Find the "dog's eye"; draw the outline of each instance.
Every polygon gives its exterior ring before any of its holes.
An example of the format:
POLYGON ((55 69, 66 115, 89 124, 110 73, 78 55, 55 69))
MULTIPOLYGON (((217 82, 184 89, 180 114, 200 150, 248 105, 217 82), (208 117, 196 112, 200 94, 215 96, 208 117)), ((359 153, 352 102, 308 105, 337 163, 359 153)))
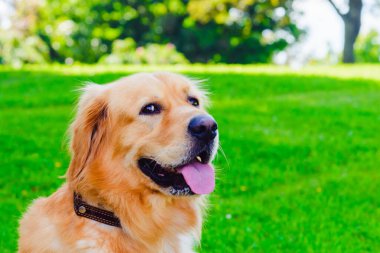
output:
POLYGON ((196 107, 200 106, 199 105, 199 103, 198 99, 197 99, 193 97, 189 97, 188 99, 189 103, 196 107))
POLYGON ((159 104, 153 103, 149 103, 151 104, 148 104, 143 107, 142 108, 140 112, 141 115, 146 115, 159 114, 161 111, 161 106, 159 104))

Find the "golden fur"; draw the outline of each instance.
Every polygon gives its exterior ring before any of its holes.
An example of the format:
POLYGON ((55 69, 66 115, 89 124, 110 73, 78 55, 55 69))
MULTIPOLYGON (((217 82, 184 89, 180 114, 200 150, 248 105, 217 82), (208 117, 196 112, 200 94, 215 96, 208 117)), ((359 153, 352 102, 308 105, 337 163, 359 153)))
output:
POLYGON ((201 234, 202 216, 206 202, 206 197, 197 195, 193 196, 175 197, 168 194, 137 169, 136 160, 142 156, 154 157, 163 164, 172 164, 179 163, 188 150, 186 133, 189 120, 193 116, 206 113, 204 106, 206 99, 205 95, 194 82, 180 75, 168 73, 141 73, 126 77, 105 85, 90 84, 85 87, 79 102, 77 115, 70 128, 72 159, 66 175, 67 181, 52 196, 36 199, 20 221, 19 252, 157 252, 193 252, 193 243, 199 242, 201 234), (112 227, 95 221, 77 216, 73 209, 73 191, 79 192, 87 203, 114 212, 119 218, 123 228, 112 227), (163 105, 162 114, 154 116, 143 116, 138 114, 143 105, 153 101, 163 105), (188 95, 197 97, 201 103, 199 108, 190 105, 187 100, 188 95))

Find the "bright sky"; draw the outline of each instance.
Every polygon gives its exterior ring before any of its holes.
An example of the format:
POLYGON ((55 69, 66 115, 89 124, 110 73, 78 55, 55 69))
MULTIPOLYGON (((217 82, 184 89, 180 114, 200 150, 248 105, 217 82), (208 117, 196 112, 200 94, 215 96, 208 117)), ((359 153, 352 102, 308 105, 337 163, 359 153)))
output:
MULTIPOLYGON (((328 0, 294 0, 294 8, 299 11, 303 11, 305 14, 297 18, 297 24, 308 31, 307 35, 301 43, 297 46, 296 55, 303 57, 305 59, 298 59, 300 62, 307 58, 324 58, 329 51, 337 55, 342 51, 343 45, 343 23, 335 11, 328 2, 328 0)), ((377 15, 373 13, 371 7, 374 2, 380 0, 363 0, 364 6, 362 17, 362 21, 361 34, 366 34, 372 29, 377 29, 380 33, 380 6, 377 15)), ((5 1, 12 1, 10 0, 0 0, 0 16, 1 26, 5 27, 9 26, 9 21, 6 19, 10 12, 6 7, 5 1)), ((344 13, 345 0, 333 0, 342 10, 344 13)))
MULTIPOLYGON (((293 3, 296 10, 303 11, 305 14, 297 19, 297 23, 299 26, 308 30, 307 36, 300 46, 301 54, 305 56, 313 56, 313 58, 321 58, 325 57, 329 50, 336 54, 342 53, 343 45, 344 27, 343 22, 331 5, 327 0, 297 0, 293 3)), ((376 0, 363 0, 364 6, 362 14, 362 26, 359 34, 366 34, 373 29, 380 31, 380 18, 376 18, 375 14, 371 12, 371 8, 376 0)), ((347 11, 343 8, 346 6, 344 0, 333 0, 343 12, 347 11)), ((379 9, 378 15, 380 15, 380 11, 379 9)))
POLYGON ((9 6, 6 4, 6 0, 0 0, 0 28, 8 27, 9 26, 9 22, 7 18, 9 14, 10 10, 7 7, 9 6))

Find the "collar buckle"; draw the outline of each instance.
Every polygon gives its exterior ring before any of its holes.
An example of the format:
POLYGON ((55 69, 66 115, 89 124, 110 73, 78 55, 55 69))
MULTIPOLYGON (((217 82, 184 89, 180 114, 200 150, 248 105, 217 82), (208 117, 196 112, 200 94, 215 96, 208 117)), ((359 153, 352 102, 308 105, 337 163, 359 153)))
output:
POLYGON ((99 207, 92 206, 83 201, 80 195, 74 192, 74 210, 77 215, 81 217, 83 217, 100 222, 101 223, 112 226, 121 228, 121 224, 119 218, 114 215, 114 213, 109 211, 98 208, 99 207))

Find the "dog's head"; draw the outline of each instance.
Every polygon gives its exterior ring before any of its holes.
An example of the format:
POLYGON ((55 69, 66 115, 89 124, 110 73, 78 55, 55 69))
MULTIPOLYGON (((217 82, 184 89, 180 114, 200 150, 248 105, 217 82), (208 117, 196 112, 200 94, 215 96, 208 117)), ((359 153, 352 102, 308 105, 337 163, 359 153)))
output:
POLYGON ((218 144, 218 133, 216 121, 204 110, 207 100, 204 92, 200 90, 196 83, 180 75, 169 73, 157 73, 151 74, 141 73, 127 77, 106 85, 89 84, 80 99, 76 118, 71 127, 71 140, 72 160, 67 175, 68 181, 73 188, 116 189, 126 192, 131 191, 154 191, 169 195, 182 195, 205 194, 213 192, 215 180, 213 168, 210 164, 216 152, 218 144))

